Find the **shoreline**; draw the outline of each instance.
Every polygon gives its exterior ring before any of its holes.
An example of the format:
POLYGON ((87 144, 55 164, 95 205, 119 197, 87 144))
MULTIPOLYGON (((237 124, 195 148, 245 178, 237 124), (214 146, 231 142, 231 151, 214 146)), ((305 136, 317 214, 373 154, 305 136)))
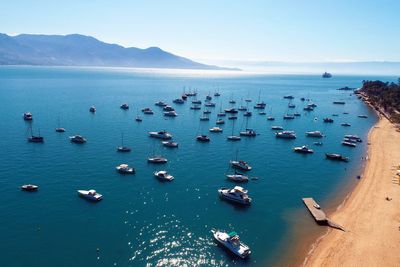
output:
POLYGON ((396 248, 400 247, 400 202, 398 197, 400 193, 400 186, 394 182, 395 170, 393 166, 397 166, 400 161, 400 142, 394 142, 400 137, 393 124, 389 122, 386 118, 379 114, 379 120, 371 129, 368 135, 367 161, 363 169, 361 181, 345 196, 343 200, 329 217, 334 221, 344 226, 347 231, 343 232, 330 228, 315 240, 308 249, 301 266, 355 266, 359 265, 366 266, 400 266, 400 253, 396 253, 396 248), (386 196, 392 199, 390 201, 386 200, 386 196))

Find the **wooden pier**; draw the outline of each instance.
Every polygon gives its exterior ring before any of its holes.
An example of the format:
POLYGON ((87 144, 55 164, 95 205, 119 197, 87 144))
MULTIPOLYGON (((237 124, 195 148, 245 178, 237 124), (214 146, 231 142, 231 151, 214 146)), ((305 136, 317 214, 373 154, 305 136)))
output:
POLYGON ((325 213, 320 207, 316 201, 312 198, 302 198, 302 200, 313 217, 318 224, 322 224, 345 231, 345 229, 341 226, 335 223, 329 219, 325 213))

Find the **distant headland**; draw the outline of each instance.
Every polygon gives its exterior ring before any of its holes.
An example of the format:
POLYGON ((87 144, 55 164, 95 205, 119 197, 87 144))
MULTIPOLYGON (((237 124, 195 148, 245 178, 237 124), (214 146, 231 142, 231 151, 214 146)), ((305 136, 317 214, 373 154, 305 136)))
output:
POLYGON ((22 34, 15 36, 0 33, 0 65, 26 65, 49 66, 85 66, 108 67, 156 68, 185 69, 218 70, 241 70, 237 68, 228 68, 204 64, 167 52, 157 47, 151 47, 144 49, 133 47, 125 47, 115 44, 111 44, 103 42, 93 37, 78 34, 62 35, 52 35, 22 34))

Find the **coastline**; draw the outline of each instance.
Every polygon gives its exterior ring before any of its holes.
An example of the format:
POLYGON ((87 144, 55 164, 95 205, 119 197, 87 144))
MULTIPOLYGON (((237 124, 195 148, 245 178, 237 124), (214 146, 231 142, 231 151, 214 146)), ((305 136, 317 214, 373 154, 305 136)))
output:
POLYGON ((395 168, 400 162, 400 142, 394 141, 400 137, 394 126, 384 117, 379 114, 379 120, 369 133, 368 138, 369 145, 367 154, 368 156, 361 180, 357 186, 348 194, 337 208, 329 217, 334 221, 344 226, 347 231, 343 232, 330 228, 311 245, 301 266, 398 266, 400 262, 400 253, 396 253, 396 248, 400 247, 400 208, 400 197, 400 187, 395 178, 395 168), (392 199, 390 201, 386 200, 386 196, 392 199))

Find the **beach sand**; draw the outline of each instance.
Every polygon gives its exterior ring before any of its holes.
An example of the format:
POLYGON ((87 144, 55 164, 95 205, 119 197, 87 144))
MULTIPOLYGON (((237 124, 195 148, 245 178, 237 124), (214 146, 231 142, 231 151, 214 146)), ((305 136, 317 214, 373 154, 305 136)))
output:
POLYGON ((381 118, 376 126, 370 131, 369 138, 368 156, 363 176, 359 183, 347 199, 334 213, 328 215, 333 221, 345 227, 346 232, 330 229, 323 237, 318 239, 304 261, 302 266, 400 266, 400 187, 396 169, 400 162, 400 134, 386 118, 381 118), (391 201, 386 200, 387 196, 391 201))

